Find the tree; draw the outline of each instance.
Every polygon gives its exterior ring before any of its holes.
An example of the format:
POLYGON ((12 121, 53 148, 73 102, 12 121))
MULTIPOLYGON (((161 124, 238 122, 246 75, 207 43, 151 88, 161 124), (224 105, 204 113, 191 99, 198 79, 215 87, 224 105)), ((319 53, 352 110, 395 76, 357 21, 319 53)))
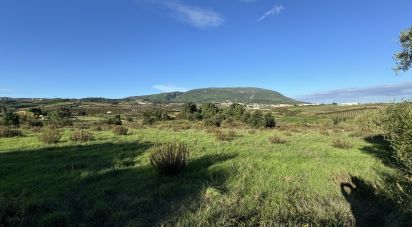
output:
POLYGON ((200 115, 199 111, 196 105, 196 104, 189 102, 190 103, 185 103, 182 108, 181 115, 182 118, 190 120, 199 120, 201 116, 200 115))
POLYGON ((396 65, 394 69, 397 73, 401 71, 405 72, 412 68, 412 27, 404 31, 402 31, 399 38, 402 49, 402 50, 394 55, 394 59, 397 61, 396 65))
POLYGON ((228 118, 232 117, 239 120, 241 119, 243 114, 244 114, 246 110, 245 106, 240 104, 235 103, 233 104, 232 104, 227 108, 225 112, 225 116, 228 118))
POLYGON ((272 128, 276 127, 276 123, 275 119, 272 114, 268 112, 269 113, 266 113, 264 117, 265 123, 264 127, 265 126, 267 128, 272 128))
POLYGON ((219 109, 212 103, 206 103, 202 105, 200 109, 201 115, 203 119, 207 119, 214 118, 215 116, 219 111, 219 109))

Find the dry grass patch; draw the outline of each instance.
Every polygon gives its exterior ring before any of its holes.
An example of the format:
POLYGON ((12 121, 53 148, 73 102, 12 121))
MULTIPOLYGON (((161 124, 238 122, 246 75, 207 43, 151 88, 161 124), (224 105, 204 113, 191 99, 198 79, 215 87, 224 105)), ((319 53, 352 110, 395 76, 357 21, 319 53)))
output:
POLYGON ((4 138, 17 137, 22 135, 22 132, 19 130, 9 128, 5 127, 1 127, 0 130, 0 138, 4 138))
POLYGON ((216 140, 217 139, 221 141, 228 141, 233 140, 236 136, 236 132, 234 131, 226 131, 216 130, 215 133, 216 140))
POLYGON ((339 138, 335 139, 334 139, 332 143, 332 146, 336 148, 343 149, 349 149, 353 147, 351 143, 348 141, 341 139, 337 139, 339 138))
POLYGON ((270 143, 275 144, 283 144, 287 143, 287 140, 284 138, 280 136, 276 135, 269 137, 269 139, 270 143))
POLYGON ((92 133, 85 130, 74 131, 70 136, 70 140, 75 141, 81 142, 85 142, 94 140, 94 135, 92 133))
POLYGON ((117 135, 127 135, 128 131, 128 128, 121 126, 117 126, 113 128, 113 133, 117 135))

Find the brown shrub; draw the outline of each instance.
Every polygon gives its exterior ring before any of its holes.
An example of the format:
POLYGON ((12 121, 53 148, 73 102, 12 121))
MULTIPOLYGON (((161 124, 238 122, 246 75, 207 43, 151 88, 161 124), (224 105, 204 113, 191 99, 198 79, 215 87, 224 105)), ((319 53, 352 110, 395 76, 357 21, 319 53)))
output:
POLYGON ((43 130, 44 131, 40 134, 39 138, 43 143, 50 144, 55 144, 59 142, 62 136, 62 133, 58 130, 54 128, 50 128, 43 130))
POLYGON ((117 135, 127 135, 128 131, 128 128, 121 126, 117 126, 113 128, 113 133, 117 135))
POLYGON ((85 142, 94 140, 94 135, 91 133, 85 130, 74 131, 70 136, 70 140, 74 141, 85 142))
POLYGON ((150 155, 150 163, 159 173, 163 175, 174 176, 179 174, 186 167, 188 163, 189 151, 188 147, 182 143, 168 143, 156 145, 149 149, 150 155))
POLYGON ((215 134, 216 139, 223 141, 228 141, 233 140, 236 136, 236 132, 234 131, 225 131, 217 130, 216 129, 215 134))
POLYGON ((22 134, 23 133, 19 130, 9 128, 5 127, 1 127, 0 130, 0 138, 7 138, 21 136, 22 134))

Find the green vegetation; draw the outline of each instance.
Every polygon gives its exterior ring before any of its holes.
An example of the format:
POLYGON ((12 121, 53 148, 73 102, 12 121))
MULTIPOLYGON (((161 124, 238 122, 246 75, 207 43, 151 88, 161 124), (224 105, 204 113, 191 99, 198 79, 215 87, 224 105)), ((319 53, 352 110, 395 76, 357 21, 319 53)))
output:
POLYGON ((184 144, 180 143, 167 143, 163 144, 155 145, 149 150, 150 156, 150 163, 160 174, 169 176, 173 176, 178 175, 181 171, 187 167, 188 161, 189 151, 188 147, 184 144))
POLYGON ((116 135, 127 135, 128 131, 128 128, 121 126, 117 126, 113 128, 113 133, 116 135))
POLYGON ((412 66, 412 27, 402 32, 399 38, 399 39, 402 49, 400 52, 396 53, 394 57, 397 62, 395 69, 396 72, 403 71, 405 72, 409 70, 412 66))
POLYGON ((408 134, 410 105, 405 104, 382 106, 351 117, 334 125, 330 115, 318 113, 337 112, 354 108, 335 106, 294 107, 252 111, 239 104, 224 107, 214 104, 197 105, 188 103, 183 106, 163 105, 138 107, 120 103, 115 104, 85 103, 78 105, 67 104, 41 106, 42 111, 50 113, 58 111, 62 107, 69 108, 71 125, 63 127, 52 117, 48 119, 32 118, 45 126, 39 131, 27 121, 22 122, 19 129, 25 136, 0 138, 0 225, 9 226, 128 226, 357 226, 407 225, 412 213, 409 204, 410 187, 405 172, 406 162, 402 166, 397 152, 407 155, 407 145, 410 137, 398 137, 395 133, 408 134), (153 109, 167 114, 170 118, 146 124, 144 120, 145 112, 149 116, 159 116, 153 109), (112 116, 107 111, 121 114, 117 119, 133 119, 116 126, 107 122, 112 116), (209 126, 206 121, 220 118, 219 128, 209 126), (82 109, 87 112, 87 116, 74 116, 82 109))
POLYGON ((41 134, 40 133, 39 138, 43 143, 48 144, 55 144, 59 143, 60 139, 61 139, 62 135, 60 131, 60 130, 53 128, 49 128, 44 130, 43 130, 41 134))

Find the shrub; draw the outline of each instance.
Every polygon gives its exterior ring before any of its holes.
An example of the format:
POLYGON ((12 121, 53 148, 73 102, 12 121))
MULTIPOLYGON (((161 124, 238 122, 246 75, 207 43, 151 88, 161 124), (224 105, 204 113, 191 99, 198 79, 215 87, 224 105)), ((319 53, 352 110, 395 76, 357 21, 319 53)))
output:
POLYGON ((43 127, 43 122, 41 120, 35 119, 31 119, 28 121, 28 125, 31 127, 43 127))
POLYGON ((340 124, 342 122, 346 120, 345 118, 338 116, 333 116, 331 119, 334 126, 336 126, 340 124))
POLYGON ((128 131, 128 128, 120 126, 117 126, 113 128, 113 133, 117 135, 127 135, 128 131))
POLYGON ((332 146, 336 148, 343 149, 348 149, 352 148, 352 145, 347 141, 340 139, 334 139, 332 143, 332 146))
POLYGON ((168 115, 166 111, 158 109, 150 109, 143 112, 143 123, 146 124, 152 124, 158 121, 164 121, 172 119, 168 115))
POLYGON ((203 119, 210 119, 215 117, 219 112, 219 110, 215 104, 211 103, 204 103, 206 104, 202 104, 202 106, 200 108, 200 112, 203 119))
POLYGON ((19 126, 20 122, 20 117, 16 114, 12 112, 6 112, 3 120, 4 124, 4 125, 9 126, 19 126))
POLYGON ((208 118, 204 119, 204 122, 205 126, 213 126, 220 127, 222 122, 223 116, 220 114, 216 114, 214 117, 210 118, 208 118))
POLYGON ((288 141, 286 139, 280 136, 276 135, 269 137, 269 142, 273 144, 284 144, 288 141))
POLYGON ((91 133, 85 130, 74 131, 70 136, 70 140, 75 141, 85 142, 94 140, 94 135, 91 133))
POLYGON ((180 117, 184 119, 193 120, 199 120, 201 119, 201 115, 200 112, 197 107, 196 104, 192 103, 186 103, 182 106, 182 110, 180 114, 180 117))
POLYGON ((188 147, 184 144, 180 143, 167 143, 165 144, 161 144, 153 146, 150 150, 150 163, 159 173, 163 175, 174 176, 178 174, 186 167, 188 163, 189 151, 188 147))
POLYGON ((22 132, 20 130, 12 129, 5 127, 1 127, 0 130, 0 138, 7 138, 21 136, 22 134, 22 132))
POLYGON ((107 120, 107 124, 112 125, 122 125, 122 123, 120 115, 115 115, 114 117, 110 118, 107 120))
POLYGON ((234 118, 238 120, 242 120, 241 119, 243 115, 246 111, 245 105, 239 104, 233 103, 235 104, 231 104, 224 112, 224 116, 227 118, 234 118))
POLYGON ((62 136, 62 133, 58 130, 54 128, 49 128, 45 130, 40 134, 39 138, 43 143, 50 144, 55 144, 59 142, 62 136))
POLYGON ((262 125, 266 128, 272 128, 276 127, 276 123, 275 119, 272 114, 268 112, 268 113, 265 114, 264 119, 264 125, 262 125))
POLYGON ((223 141, 228 141, 233 140, 236 136, 236 132, 234 131, 227 131, 227 132, 219 130, 217 130, 216 129, 215 134, 216 139, 223 141))
POLYGON ((378 124, 382 129, 388 137, 391 144, 394 150, 394 157, 398 160, 402 167, 408 174, 412 174, 412 102, 404 101, 404 102, 396 104, 391 105, 386 108, 382 115, 381 120, 378 124))

